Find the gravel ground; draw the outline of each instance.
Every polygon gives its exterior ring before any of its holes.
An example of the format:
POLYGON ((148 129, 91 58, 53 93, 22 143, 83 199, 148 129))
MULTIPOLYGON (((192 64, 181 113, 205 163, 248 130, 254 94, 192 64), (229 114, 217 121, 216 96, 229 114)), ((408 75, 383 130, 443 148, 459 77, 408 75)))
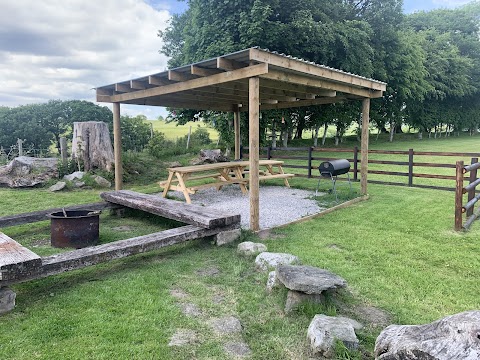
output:
MULTIPOLYGON (((311 191, 289 188, 281 186, 260 186, 260 229, 266 229, 288 223, 306 216, 321 212, 324 208, 319 207, 318 203, 314 198, 315 192, 311 191)), ((219 192, 214 188, 202 190, 191 196, 192 203, 214 209, 241 215, 241 224, 243 228, 249 228, 249 211, 250 207, 248 194, 243 195, 238 186, 225 186, 219 192)), ((182 192, 171 191, 168 195, 184 200, 182 192)), ((319 196, 323 195, 319 192, 319 196)))

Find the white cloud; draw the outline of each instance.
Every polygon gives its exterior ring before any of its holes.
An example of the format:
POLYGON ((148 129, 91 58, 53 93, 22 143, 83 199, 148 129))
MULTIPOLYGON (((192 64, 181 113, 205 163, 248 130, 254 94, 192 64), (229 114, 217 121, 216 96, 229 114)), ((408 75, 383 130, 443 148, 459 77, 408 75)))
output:
MULTIPOLYGON (((49 99, 77 99, 95 101, 94 87, 112 83, 165 70, 167 66, 167 58, 157 52, 163 46, 156 32, 165 28, 170 17, 169 12, 150 5, 141 0, 102 0, 98 1, 72 0, 67 1, 49 0, 3 0, 1 5, 0 22, 0 105, 11 106, 35 102, 43 102, 49 99)), ((124 106, 128 113, 155 113, 150 109, 124 106)))

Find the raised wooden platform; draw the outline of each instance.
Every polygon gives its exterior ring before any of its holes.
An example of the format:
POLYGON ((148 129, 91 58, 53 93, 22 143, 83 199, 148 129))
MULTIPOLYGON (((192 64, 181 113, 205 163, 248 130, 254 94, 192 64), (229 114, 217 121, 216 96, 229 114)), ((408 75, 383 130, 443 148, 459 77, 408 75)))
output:
POLYGON ((155 195, 148 195, 126 190, 106 192, 100 195, 103 199, 110 203, 122 205, 131 208, 143 211, 181 222, 210 229, 218 227, 223 227, 238 224, 240 227, 240 215, 236 214, 226 214, 200 206, 196 205, 188 205, 182 202, 171 200, 155 195))
MULTIPOLYGON (((141 210, 160 216, 190 224, 185 226, 133 238, 76 250, 42 258, 7 236, 0 232, 0 288, 12 284, 57 274, 133 255, 150 251, 196 239, 215 235, 220 233, 240 228, 240 215, 221 213, 198 206, 190 205, 152 195, 148 195, 129 191, 114 191, 100 194, 107 202, 103 203, 79 205, 79 207, 91 209, 98 208, 118 208, 119 205, 141 210)), ((13 225, 42 220, 47 213, 54 212, 55 208, 43 211, 0 218, 0 224, 13 225)))

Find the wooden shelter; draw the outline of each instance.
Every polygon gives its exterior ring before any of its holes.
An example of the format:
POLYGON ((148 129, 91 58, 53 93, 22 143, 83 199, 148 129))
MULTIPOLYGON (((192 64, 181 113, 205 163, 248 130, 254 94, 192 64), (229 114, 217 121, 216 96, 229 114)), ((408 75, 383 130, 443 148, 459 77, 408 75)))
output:
POLYGON ((352 100, 362 100, 361 193, 367 194, 368 139, 370 99, 381 97, 386 89, 386 83, 342 71, 296 58, 258 48, 250 48, 244 50, 139 78, 99 87, 96 90, 97 102, 113 102, 115 164, 115 189, 120 190, 122 186, 120 116, 120 103, 203 110, 230 111, 234 113, 235 140, 235 157, 239 159, 240 145, 240 112, 249 112, 250 184, 250 228, 256 232, 259 228, 259 114, 261 110, 289 108, 334 103, 352 100))

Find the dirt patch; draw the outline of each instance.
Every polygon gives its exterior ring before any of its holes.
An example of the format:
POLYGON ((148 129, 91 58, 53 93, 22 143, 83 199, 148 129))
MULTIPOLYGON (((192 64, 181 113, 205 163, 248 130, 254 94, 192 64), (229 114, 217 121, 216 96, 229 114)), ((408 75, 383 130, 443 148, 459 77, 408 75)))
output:
POLYGON ((189 296, 184 290, 177 288, 173 289, 172 289, 169 291, 171 296, 178 299, 185 299, 189 297, 189 296))
POLYGON ((177 331, 173 335, 168 345, 171 346, 184 346, 192 344, 196 342, 197 342, 197 334, 195 331, 187 329, 177 329, 177 331))
POLYGON ((38 247, 51 246, 51 240, 49 239, 41 239, 37 240, 33 240, 31 244, 32 247, 38 247))
POLYGON ((267 240, 284 239, 286 236, 283 234, 277 234, 273 231, 270 229, 266 229, 258 232, 257 234, 261 240, 267 240))
POLYGON ((325 246, 327 247, 327 248, 338 251, 343 251, 343 250, 339 245, 335 244, 330 244, 325 246))
POLYGON ((199 269, 195 271, 195 274, 199 276, 217 276, 220 274, 220 270, 218 267, 213 266, 203 269, 199 269))

